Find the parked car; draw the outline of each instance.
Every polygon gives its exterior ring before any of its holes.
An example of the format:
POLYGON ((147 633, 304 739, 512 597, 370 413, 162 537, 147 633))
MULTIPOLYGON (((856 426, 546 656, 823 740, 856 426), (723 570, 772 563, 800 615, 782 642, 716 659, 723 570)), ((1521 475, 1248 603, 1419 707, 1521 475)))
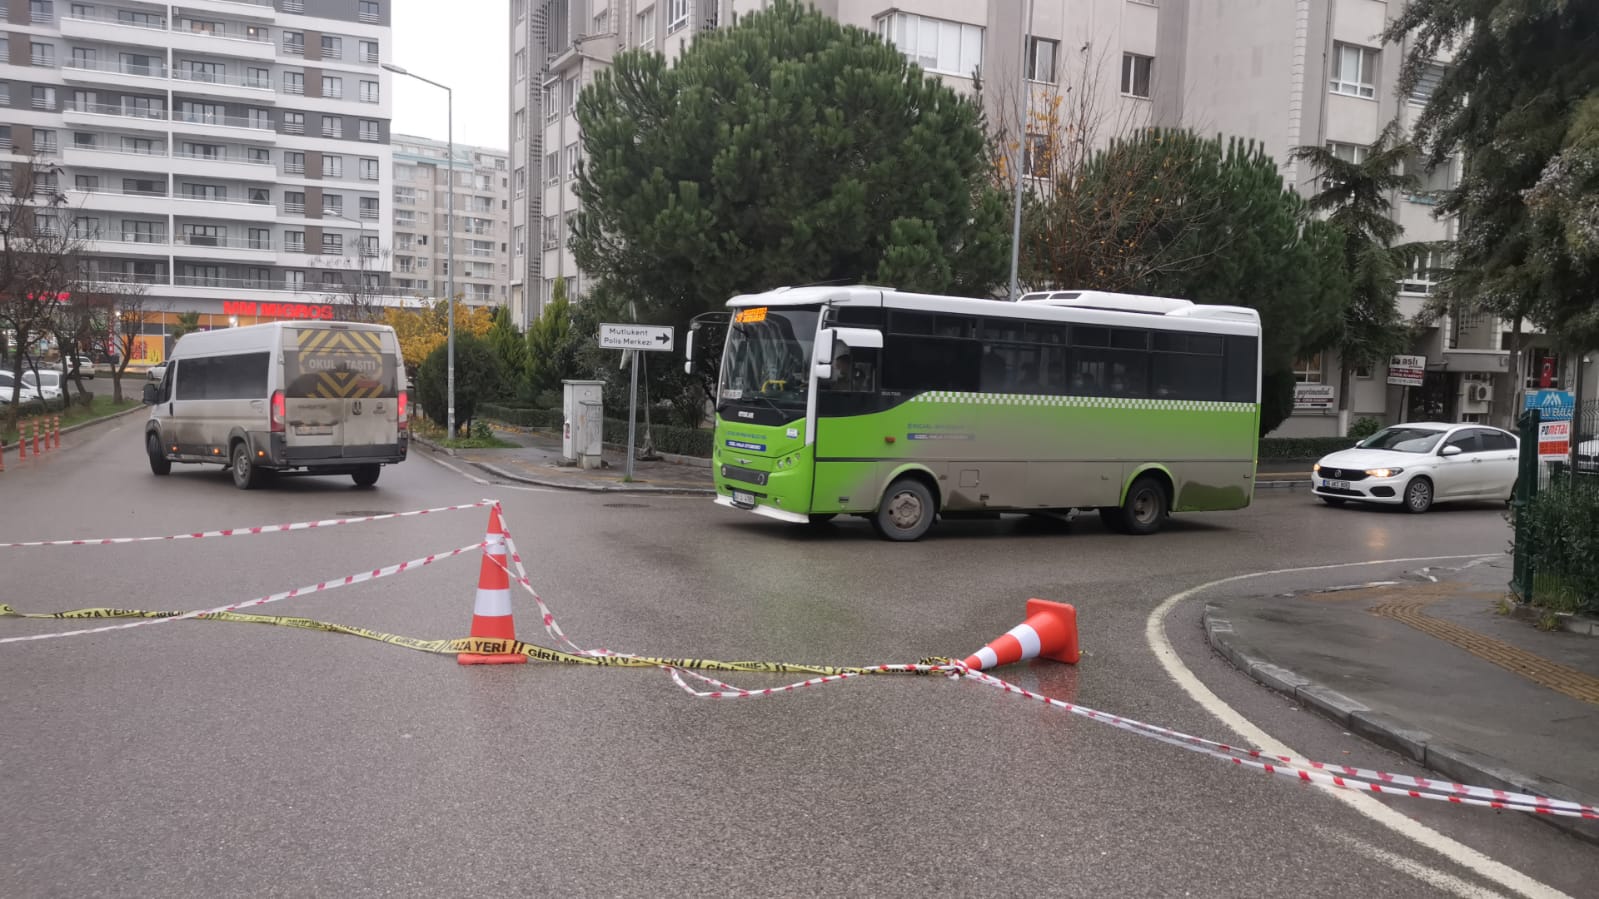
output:
POLYGON ((42 369, 37 372, 31 371, 24 371, 21 376, 24 384, 35 389, 41 397, 47 400, 55 400, 61 396, 63 387, 64 377, 59 371, 42 369))
POLYGON ((78 355, 74 363, 74 357, 63 357, 60 361, 62 373, 69 377, 75 365, 82 379, 91 379, 95 378, 95 363, 88 355, 78 355))
POLYGON ((1312 492, 1333 507, 1349 502, 1401 505, 1411 513, 1423 513, 1439 502, 1511 499, 1516 481, 1519 451, 1517 436, 1500 429, 1472 423, 1423 422, 1398 425, 1384 429, 1361 441, 1354 448, 1327 455, 1313 467, 1312 492))
MULTIPOLYGON (((9 405, 12 401, 16 381, 10 371, 0 371, 0 405, 9 405)), ((19 402, 24 405, 39 399, 38 391, 24 383, 18 397, 19 402)))

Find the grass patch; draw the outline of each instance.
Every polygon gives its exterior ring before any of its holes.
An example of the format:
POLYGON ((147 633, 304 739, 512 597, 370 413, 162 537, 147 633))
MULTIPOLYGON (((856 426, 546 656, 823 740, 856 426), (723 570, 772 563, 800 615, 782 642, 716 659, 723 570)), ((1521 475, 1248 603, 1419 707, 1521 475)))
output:
POLYGON ((433 441, 442 446, 453 449, 489 449, 514 448, 519 445, 493 436, 485 437, 473 436, 464 438, 444 439, 437 439, 433 441))
POLYGON ((520 445, 495 437, 488 423, 481 421, 474 422, 472 435, 466 437, 446 438, 446 429, 441 425, 425 418, 412 419, 411 429, 414 434, 444 447, 452 449, 489 449, 514 448, 520 445))
MULTIPOLYGON (((142 405, 140 399, 125 399, 120 403, 116 403, 108 396, 95 395, 88 406, 74 404, 62 413, 50 412, 51 416, 60 414, 60 426, 64 428, 106 417, 142 405)), ((0 443, 10 444, 16 442, 18 430, 11 420, 12 411, 8 405, 0 414, 0 443)), ((20 423, 25 424, 36 416, 25 413, 19 416, 20 423)), ((44 425, 44 416, 39 414, 40 424, 44 425)), ((31 440, 32 431, 30 427, 26 432, 31 440)))

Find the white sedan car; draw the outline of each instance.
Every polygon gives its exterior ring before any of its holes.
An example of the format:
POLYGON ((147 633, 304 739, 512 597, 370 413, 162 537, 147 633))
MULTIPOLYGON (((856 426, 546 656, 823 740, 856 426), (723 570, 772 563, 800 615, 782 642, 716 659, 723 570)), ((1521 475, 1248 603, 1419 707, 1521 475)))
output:
POLYGON ((1412 514, 1425 512, 1437 502, 1511 499, 1517 478, 1519 447, 1515 434, 1480 424, 1407 423, 1387 428, 1359 442, 1354 448, 1330 454, 1313 466, 1312 491, 1325 502, 1335 506, 1350 502, 1401 505, 1412 514))

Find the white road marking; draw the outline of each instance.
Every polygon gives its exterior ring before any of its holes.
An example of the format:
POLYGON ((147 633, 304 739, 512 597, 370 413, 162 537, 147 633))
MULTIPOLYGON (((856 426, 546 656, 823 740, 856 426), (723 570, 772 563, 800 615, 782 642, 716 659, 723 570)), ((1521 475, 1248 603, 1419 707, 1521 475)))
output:
POLYGON ((1484 888, 1465 880, 1423 865, 1412 860, 1357 839, 1351 835, 1326 827, 1316 827, 1324 837, 1340 842, 1371 859, 1382 863, 1440 890, 1453 893, 1465 899, 1503 899, 1503 894, 1484 888))
MULTIPOLYGON (((1374 565, 1489 558, 1495 554, 1474 554, 1405 558, 1276 569, 1218 579, 1171 595, 1152 610, 1146 621, 1146 642, 1169 676, 1200 706, 1255 747, 1272 754, 1303 757, 1252 723, 1205 686, 1180 658, 1165 634, 1164 623, 1169 612, 1183 601, 1221 585, 1262 577, 1374 565)), ((1511 891, 1528 897, 1560 897, 1566 895, 1476 850, 1403 815, 1370 796, 1332 788, 1316 786, 1353 809, 1394 832, 1511 891)), ((1415 877, 1420 870, 1429 873, 1428 881, 1439 885, 1453 876, 1410 860, 1414 868, 1400 869, 1415 877)))
POLYGON ((557 491, 553 488, 524 485, 501 484, 479 477, 441 459, 433 453, 422 453, 426 458, 443 467, 482 486, 493 486, 499 489, 509 489, 530 492, 541 492, 552 493, 557 491))

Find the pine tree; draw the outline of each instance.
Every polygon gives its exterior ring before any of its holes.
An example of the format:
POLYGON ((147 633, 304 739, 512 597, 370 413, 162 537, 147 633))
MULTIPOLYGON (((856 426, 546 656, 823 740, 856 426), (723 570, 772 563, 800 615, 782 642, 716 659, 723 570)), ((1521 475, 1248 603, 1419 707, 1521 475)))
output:
POLYGON ((1459 217, 1454 267, 1444 286, 1455 303, 1519 322, 1526 318, 1566 344, 1586 349, 1599 344, 1599 314, 1594 311, 1599 273, 1592 252, 1585 252, 1580 224, 1574 237, 1562 212, 1583 206, 1560 203, 1562 173, 1571 172, 1577 197, 1583 182, 1592 187, 1593 152, 1590 120, 1579 114, 1599 96, 1599 4, 1592 2, 1534 2, 1530 0, 1415 0, 1389 25, 1384 41, 1405 41, 1409 48, 1401 89, 1409 91, 1436 60, 1453 56, 1414 126, 1413 137, 1438 164, 1457 151, 1464 155, 1464 176, 1437 206, 1440 213, 1459 217), (1541 197, 1547 201, 1536 210, 1528 203, 1541 197), (1548 190, 1537 192, 1546 177, 1548 190))
POLYGON ((1391 194, 1414 187, 1415 178, 1403 171, 1415 148, 1401 137, 1398 122, 1391 122, 1369 147, 1365 158, 1358 162, 1342 159, 1323 146, 1300 146, 1293 156, 1308 163, 1316 173, 1321 188, 1308 204, 1312 212, 1323 214, 1343 234, 1343 266, 1350 285, 1350 298, 1335 329, 1340 362, 1339 407, 1339 435, 1348 433, 1351 377, 1355 367, 1371 365, 1402 347, 1403 331, 1397 307, 1398 282, 1411 249, 1393 246, 1404 230, 1392 216, 1391 194))
POLYGON ((719 307, 732 295, 784 285, 828 280, 885 281, 904 288, 987 296, 1008 274, 1007 202, 987 184, 980 110, 871 33, 844 25, 792 0, 777 0, 768 8, 741 18, 737 26, 700 35, 671 68, 657 53, 622 52, 577 101, 586 157, 576 187, 582 203, 572 243, 579 265, 615 293, 637 299, 640 320, 673 324, 681 335, 693 315, 719 307))

